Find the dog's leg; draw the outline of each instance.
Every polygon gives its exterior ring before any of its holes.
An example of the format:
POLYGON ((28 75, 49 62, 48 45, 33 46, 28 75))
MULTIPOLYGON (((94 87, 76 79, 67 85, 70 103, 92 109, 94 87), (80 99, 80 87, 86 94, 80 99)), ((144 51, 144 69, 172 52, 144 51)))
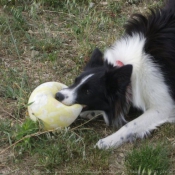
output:
POLYGON ((168 120, 169 123, 175 123, 175 108, 174 106, 173 112, 169 115, 168 120))
POLYGON ((109 125, 109 122, 107 116, 105 112, 100 110, 87 110, 89 111, 85 111, 80 113, 80 117, 88 119, 90 119, 94 118, 94 119, 100 116, 103 116, 103 118, 106 124, 109 125))
POLYGON ((148 134, 158 126, 166 122, 170 122, 170 120, 169 120, 174 112, 171 106, 169 109, 163 110, 164 107, 161 108, 151 109, 148 110, 136 119, 130 122, 123 126, 123 127, 113 134, 105 138, 98 141, 96 145, 98 148, 102 149, 106 149, 120 146, 122 144, 125 142, 138 138, 142 138, 148 134))

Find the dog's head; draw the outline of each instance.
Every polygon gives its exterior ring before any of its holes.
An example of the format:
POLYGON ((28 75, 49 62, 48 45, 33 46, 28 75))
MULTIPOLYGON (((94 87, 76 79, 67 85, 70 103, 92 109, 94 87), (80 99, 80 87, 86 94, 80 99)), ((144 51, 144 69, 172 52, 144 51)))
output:
POLYGON ((106 62, 103 61, 103 55, 99 49, 95 49, 89 61, 85 67, 83 72, 76 78, 74 83, 71 86, 60 91, 56 95, 56 99, 60 101, 65 105, 80 104, 87 106, 89 110, 102 110, 106 112, 107 116, 114 115, 115 106, 116 102, 123 98, 126 93, 126 89, 129 84, 132 71, 132 66, 128 65, 118 68, 114 66, 110 65, 106 62))

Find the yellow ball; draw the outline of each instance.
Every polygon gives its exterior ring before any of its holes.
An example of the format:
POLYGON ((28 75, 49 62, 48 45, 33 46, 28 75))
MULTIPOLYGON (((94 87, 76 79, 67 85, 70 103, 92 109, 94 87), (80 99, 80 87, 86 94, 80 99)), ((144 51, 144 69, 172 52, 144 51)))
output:
POLYGON ((67 87, 66 85, 56 82, 47 82, 38 86, 32 93, 29 99, 28 104, 29 104, 28 109, 29 115, 32 120, 35 121, 38 119, 42 120, 46 130, 59 128, 66 127, 72 124, 78 116, 82 110, 82 106, 77 104, 75 104, 71 106, 67 106, 63 104, 55 99, 55 94, 62 89, 67 87))

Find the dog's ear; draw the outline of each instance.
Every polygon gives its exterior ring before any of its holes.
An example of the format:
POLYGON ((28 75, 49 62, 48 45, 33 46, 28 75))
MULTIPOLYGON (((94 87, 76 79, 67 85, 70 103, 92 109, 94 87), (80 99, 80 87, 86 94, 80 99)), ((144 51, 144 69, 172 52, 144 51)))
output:
POLYGON ((132 73, 133 66, 131 65, 127 65, 123 66, 119 68, 115 68, 106 72, 106 83, 107 91, 110 93, 118 93, 122 94, 125 93, 127 86, 129 85, 132 73))
POLYGON ((103 55, 102 53, 97 47, 93 52, 89 61, 85 67, 84 70, 86 70, 90 68, 103 66, 103 57, 102 59, 103 55))

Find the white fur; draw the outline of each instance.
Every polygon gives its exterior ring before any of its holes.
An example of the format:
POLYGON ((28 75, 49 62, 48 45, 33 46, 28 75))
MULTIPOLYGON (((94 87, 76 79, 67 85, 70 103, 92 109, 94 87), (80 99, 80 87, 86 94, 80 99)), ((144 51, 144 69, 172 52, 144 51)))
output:
POLYGON ((124 65, 129 64, 133 64, 133 71, 131 79, 132 93, 132 102, 135 107, 141 108, 144 112, 143 114, 134 120, 128 123, 115 133, 103 139, 99 140, 96 146, 101 149, 102 148, 106 149, 112 147, 116 147, 129 140, 135 138, 142 138, 149 133, 158 126, 166 122, 171 122, 175 120, 175 113, 174 102, 169 93, 169 90, 167 86, 164 81, 164 78, 159 68, 152 61, 151 63, 150 55, 147 55, 143 50, 145 39, 142 35, 136 34, 131 37, 127 36, 116 42, 111 48, 106 51, 105 55, 105 59, 110 63, 116 66, 116 61, 121 61, 124 65))
POLYGON ((118 61, 121 61, 124 65, 129 64, 130 64, 134 65, 133 70, 134 68, 133 72, 134 72, 140 68, 140 63, 141 65, 140 58, 142 57, 144 44, 145 44, 145 39, 142 35, 136 34, 132 37, 126 36, 115 42, 113 46, 105 52, 104 58, 110 63, 114 65, 116 65, 117 60, 118 61))
POLYGON ((63 96, 64 94, 65 99, 64 97, 64 100, 61 102, 66 105, 71 105, 75 103, 75 100, 77 95, 76 91, 77 92, 76 90, 87 80, 92 76, 94 75, 92 74, 89 75, 83 78, 79 84, 75 87, 71 89, 72 88, 67 88, 63 89, 60 91, 59 91, 63 96))
POLYGON ((107 116, 105 112, 100 110, 93 110, 91 111, 87 111, 81 112, 80 117, 88 119, 90 119, 94 118, 94 119, 99 116, 102 115, 104 120, 107 126, 108 124, 109 126, 109 121, 107 116), (92 115, 93 112, 94 115, 92 115))

